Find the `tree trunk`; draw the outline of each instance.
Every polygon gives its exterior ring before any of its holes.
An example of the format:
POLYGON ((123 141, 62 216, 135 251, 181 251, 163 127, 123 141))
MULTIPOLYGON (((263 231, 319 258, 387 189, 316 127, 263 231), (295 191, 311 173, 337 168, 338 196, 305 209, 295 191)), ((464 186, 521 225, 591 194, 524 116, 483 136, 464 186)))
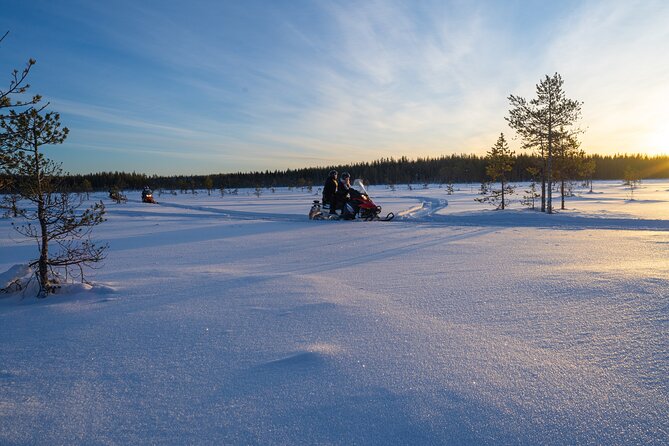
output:
POLYGON ((547 184, 548 188, 547 192, 547 213, 551 214, 553 213, 552 198, 552 173, 553 151, 553 118, 552 114, 554 109, 553 96, 552 88, 549 86, 548 122, 547 155, 547 184))
POLYGON ((38 262, 38 275, 40 290, 40 295, 45 296, 49 293, 48 262, 48 232, 44 193, 42 189, 42 174, 40 166, 39 147, 37 143, 37 135, 33 133, 34 143, 33 149, 34 159, 34 170, 36 191, 37 209, 37 214, 40 227, 40 256, 38 262))
POLYGON ((547 185, 546 208, 546 213, 553 214, 552 199, 552 133, 549 129, 548 148, 546 180, 547 185))
POLYGON ((505 185, 504 181, 501 181, 501 200, 502 198, 501 205, 501 209, 504 210, 505 208, 505 200, 504 193, 505 185))
POLYGON ((44 199, 42 194, 40 193, 38 204, 38 219, 40 224, 41 236, 40 257, 38 263, 38 271, 39 283, 43 296, 49 294, 48 261, 48 231, 44 207, 44 199))
POLYGON ((543 163, 541 172, 542 176, 541 201, 541 212, 546 212, 546 160, 544 154, 543 142, 542 141, 541 156, 543 163))
POLYGON ((11 210, 14 218, 17 218, 19 215, 19 211, 17 206, 17 202, 18 198, 17 199, 16 195, 12 195, 11 198, 11 210))
POLYGON ((564 210, 565 208, 565 182, 563 179, 561 182, 561 209, 564 210))

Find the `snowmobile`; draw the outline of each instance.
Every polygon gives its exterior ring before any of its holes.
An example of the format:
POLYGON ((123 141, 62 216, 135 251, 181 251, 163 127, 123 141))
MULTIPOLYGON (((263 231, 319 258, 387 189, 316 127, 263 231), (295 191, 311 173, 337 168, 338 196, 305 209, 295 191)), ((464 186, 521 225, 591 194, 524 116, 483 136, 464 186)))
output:
POLYGON ((314 200, 312 207, 309 213, 309 218, 317 220, 331 219, 352 220, 356 219, 356 216, 365 221, 389 221, 393 219, 395 215, 391 212, 384 217, 380 216, 382 208, 374 203, 371 199, 364 185, 360 179, 356 179, 353 186, 349 191, 350 199, 343 207, 341 215, 331 214, 323 214, 319 200, 314 200))
POLYGON ((142 202, 145 203, 150 203, 155 204, 158 203, 154 200, 152 191, 150 189, 146 188, 142 191, 142 202))

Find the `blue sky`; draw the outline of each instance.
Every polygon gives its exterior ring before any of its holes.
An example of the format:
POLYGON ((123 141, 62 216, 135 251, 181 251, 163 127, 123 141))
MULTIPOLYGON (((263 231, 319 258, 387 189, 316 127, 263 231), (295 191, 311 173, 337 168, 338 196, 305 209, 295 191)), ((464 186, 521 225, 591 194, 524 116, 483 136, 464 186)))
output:
POLYGON ((42 94, 70 129, 70 138, 61 146, 46 149, 47 155, 61 162, 69 172, 121 170, 163 174, 196 174, 319 166, 392 157, 440 156, 455 153, 485 153, 502 131, 511 139, 515 136, 505 123, 509 93, 533 98, 536 83, 545 75, 558 72, 563 76, 568 97, 583 101, 583 148, 590 153, 669 153, 669 1, 298 1, 73 1, 25 0, 3 8, 0 29, 11 31, 0 47, 0 76, 8 80, 12 68, 20 68, 30 56, 38 61, 30 77, 32 92, 42 94))

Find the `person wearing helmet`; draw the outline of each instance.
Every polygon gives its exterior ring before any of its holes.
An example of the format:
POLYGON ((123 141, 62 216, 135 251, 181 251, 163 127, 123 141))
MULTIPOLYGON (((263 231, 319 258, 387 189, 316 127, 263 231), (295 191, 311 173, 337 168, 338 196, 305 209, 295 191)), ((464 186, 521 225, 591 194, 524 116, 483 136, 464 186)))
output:
POLYGON ((336 194, 336 209, 343 209, 344 205, 347 203, 350 198, 351 183, 350 182, 351 178, 349 172, 343 172, 340 177, 340 178, 336 194))
POLYGON ((335 214, 336 206, 336 196, 338 184, 337 179, 338 174, 336 170, 331 170, 324 184, 322 196, 322 200, 323 208, 330 208, 330 214, 335 214))

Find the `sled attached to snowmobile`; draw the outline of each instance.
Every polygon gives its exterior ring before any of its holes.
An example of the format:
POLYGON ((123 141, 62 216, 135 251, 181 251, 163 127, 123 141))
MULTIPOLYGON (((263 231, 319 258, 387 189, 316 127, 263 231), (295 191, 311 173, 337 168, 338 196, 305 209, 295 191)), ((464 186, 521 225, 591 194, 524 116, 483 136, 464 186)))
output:
POLYGON ((314 200, 312 207, 309 213, 309 219, 316 220, 336 219, 339 220, 355 220, 357 216, 360 220, 369 221, 389 221, 393 219, 395 215, 391 212, 384 217, 380 216, 382 208, 374 203, 371 199, 364 185, 360 179, 356 179, 349 193, 350 199, 344 206, 340 215, 332 214, 325 214, 322 212, 321 205, 319 200, 314 200))
POLYGON ((339 220, 340 218, 338 214, 323 213, 321 202, 318 200, 314 200, 311 208, 309 212, 309 220, 339 220))

